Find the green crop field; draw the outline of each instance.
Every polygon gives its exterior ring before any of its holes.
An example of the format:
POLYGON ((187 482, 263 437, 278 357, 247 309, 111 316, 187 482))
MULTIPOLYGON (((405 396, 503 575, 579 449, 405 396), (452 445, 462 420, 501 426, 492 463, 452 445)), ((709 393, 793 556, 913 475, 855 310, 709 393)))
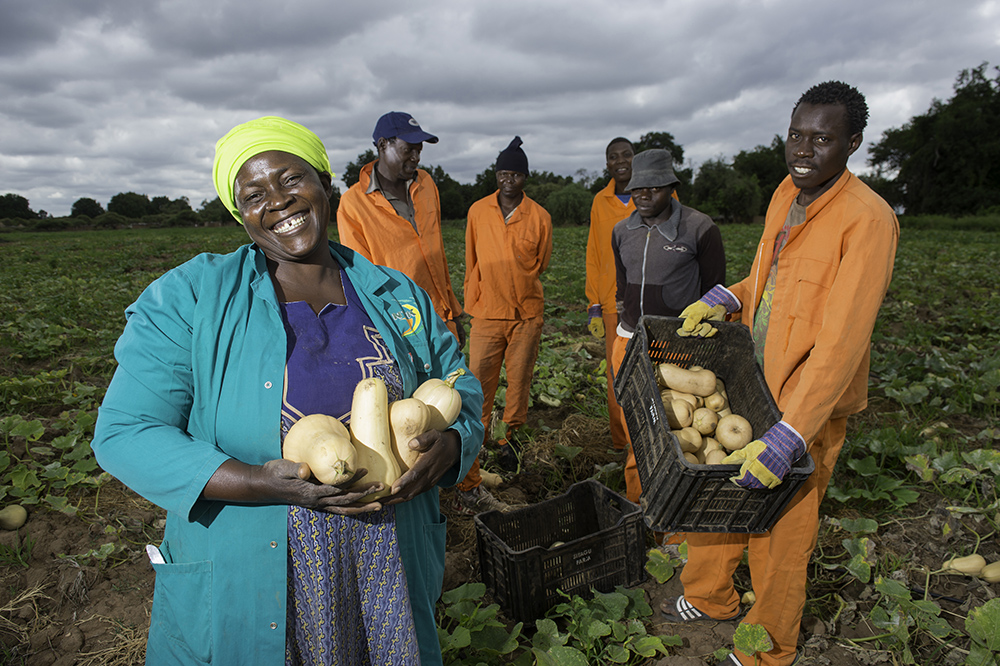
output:
MULTIPOLYGON (((978 552, 991 562, 1000 559, 1000 451, 1000 270, 1000 243, 992 232, 903 228, 891 289, 874 334, 869 409, 851 419, 849 436, 827 497, 807 612, 872 627, 862 638, 834 636, 845 644, 894 654, 900 663, 940 663, 955 645, 963 659, 989 649, 1000 655, 1000 607, 983 603, 1000 592, 979 580, 961 587, 940 566, 947 557, 978 552), (970 601, 942 614, 940 596, 970 601)), ((97 520, 96 496, 112 481, 96 466, 89 445, 98 406, 115 367, 112 348, 124 325, 124 309, 158 275, 201 252, 228 252, 248 241, 241 227, 0 234, 0 507, 13 503, 87 525, 97 520)), ((594 355, 585 324, 584 272, 587 228, 555 228, 553 259, 545 278, 547 322, 532 392, 533 407, 606 419, 602 359, 594 355)), ((761 227, 723 226, 730 283, 745 275, 750 265, 761 227)), ((131 545, 97 542, 94 550, 66 543, 64 555, 112 566, 129 556, 131 545)), ((465 231, 459 222, 448 222, 443 229, 455 290, 461 300, 465 231)), ((18 547, 0 545, 0 574, 28 564, 23 540, 18 547)), ((16 634, 8 611, 0 594, 0 637, 16 634)), ((598 479, 621 492, 620 477, 597 470, 598 479)))

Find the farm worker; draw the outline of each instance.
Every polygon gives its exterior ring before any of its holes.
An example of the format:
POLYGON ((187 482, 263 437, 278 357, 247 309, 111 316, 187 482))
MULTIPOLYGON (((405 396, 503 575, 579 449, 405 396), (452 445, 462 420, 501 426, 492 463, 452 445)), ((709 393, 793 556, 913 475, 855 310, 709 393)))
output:
POLYGON ((502 364, 506 367, 507 384, 503 419, 507 435, 499 440, 498 461, 504 470, 513 471, 518 467, 520 451, 516 439, 516 432, 526 421, 532 375, 539 349, 544 307, 544 296, 540 276, 547 269, 552 253, 552 225, 549 213, 523 192, 528 172, 528 161, 520 137, 515 136, 506 149, 499 153, 495 167, 498 191, 471 204, 466 229, 466 269, 464 285, 465 309, 473 316, 470 337, 470 369, 482 383, 484 394, 482 421, 489 437, 494 402, 502 364))
POLYGON ((623 137, 616 137, 606 146, 606 165, 611 178, 607 186, 595 195, 592 205, 586 255, 586 270, 585 293, 590 304, 588 311, 588 328, 593 336, 605 339, 606 353, 607 399, 612 443, 615 449, 624 450, 628 443, 622 412, 615 398, 613 388, 612 353, 617 323, 617 311, 615 307, 616 277, 613 253, 611 247, 611 235, 615 224, 631 214, 636 209, 626 188, 632 174, 633 143, 623 137))
MULTIPOLYGON (((612 360, 618 314, 615 306, 616 274, 611 242, 612 231, 616 223, 628 216, 636 209, 626 188, 632 176, 633 144, 627 138, 618 137, 611 140, 606 149, 606 165, 611 178, 607 186, 595 195, 592 205, 586 256, 586 272, 585 293, 590 304, 588 310, 588 329, 593 336, 605 340, 608 409, 612 444, 615 449, 624 451, 628 442, 623 416, 614 394, 612 360)), ((676 190, 672 196, 677 199, 676 190)))
MULTIPOLYGON (((418 166, 424 142, 437 143, 438 137, 426 132, 410 114, 393 111, 380 116, 373 132, 373 140, 379 158, 361 168, 359 181, 350 187, 341 198, 337 212, 337 227, 340 242, 359 253, 371 262, 401 271, 426 291, 434 304, 435 311, 457 338, 461 349, 465 344, 465 331, 460 318, 462 309, 453 291, 442 237, 439 193, 430 175, 418 166)), ((472 502, 459 507, 473 512, 510 509, 507 505, 495 499, 488 489, 482 487, 477 459, 465 479, 457 486, 459 502, 463 499, 472 502)))
POLYGON ((99 413, 92 449, 102 467, 168 512, 164 540, 155 556, 156 582, 146 656, 146 664, 251 664, 324 663, 321 655, 338 654, 344 664, 442 664, 433 611, 443 583, 445 540, 437 487, 455 485, 471 466, 482 444, 481 387, 471 373, 457 380, 463 409, 451 429, 424 433, 409 443, 422 452, 410 470, 391 485, 391 495, 371 503, 360 501, 383 482, 352 488, 312 482, 308 465, 282 459, 282 442, 291 425, 305 415, 319 413, 349 421, 354 387, 362 378, 381 377, 392 400, 408 396, 423 382, 467 367, 455 337, 434 313, 430 297, 401 272, 371 264, 359 254, 327 239, 332 175, 325 147, 311 130, 279 117, 264 117, 235 127, 217 142, 213 177, 219 197, 254 241, 227 255, 202 254, 156 279, 126 311, 127 325, 116 346, 117 368, 99 413))
MULTIPOLYGON (((673 196, 678 180, 673 170, 671 153, 664 149, 653 149, 638 153, 632 160, 632 176, 626 188, 630 193, 636 209, 630 216, 614 225, 611 242, 616 271, 616 309, 618 316, 612 362, 616 374, 624 358, 626 348, 641 315, 678 316, 683 308, 707 289, 725 279, 726 261, 720 230, 710 217, 677 201, 673 196)), ((628 500, 638 503, 641 490, 634 452, 629 446, 625 470, 626 492, 628 500)))
MULTIPOLYGON (((685 310, 681 333, 702 336, 710 332, 711 322, 732 314, 751 329, 764 376, 783 418, 779 423, 722 462, 742 465, 735 482, 746 488, 776 487, 796 460, 808 449, 816 467, 768 534, 689 534, 688 560, 681 577, 685 594, 664 604, 667 617, 675 621, 734 618, 740 613, 732 576, 747 546, 756 601, 742 622, 764 626, 775 647, 760 656, 765 666, 793 664, 806 595, 807 567, 817 539, 819 507, 846 435, 847 417, 866 408, 871 336, 878 311, 890 282, 899 232, 898 222, 890 206, 847 169, 848 158, 860 147, 869 112, 865 99, 857 88, 832 80, 808 89, 793 109, 784 151, 789 174, 776 190, 767 209, 765 227, 748 277, 726 289, 718 284, 685 310)), ((755 664, 754 657, 735 653, 723 664, 755 664)))

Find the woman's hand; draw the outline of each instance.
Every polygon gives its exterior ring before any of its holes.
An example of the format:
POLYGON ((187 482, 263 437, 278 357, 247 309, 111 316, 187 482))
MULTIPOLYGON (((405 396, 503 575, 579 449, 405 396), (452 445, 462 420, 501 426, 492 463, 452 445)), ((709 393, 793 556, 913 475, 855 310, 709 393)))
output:
POLYGON ((348 515, 379 510, 383 506, 380 502, 357 503, 362 497, 385 488, 383 484, 376 483, 353 489, 347 487, 367 472, 361 468, 351 479, 341 486, 325 485, 309 478, 311 473, 307 464, 281 459, 270 460, 262 465, 249 465, 231 458, 221 465, 205 486, 202 495, 205 499, 222 501, 259 504, 277 504, 296 505, 324 512, 348 515))
POLYGON ((410 500, 435 486, 445 473, 459 461, 461 450, 461 438, 457 431, 450 429, 443 432, 435 430, 428 431, 410 440, 409 447, 421 453, 412 467, 391 485, 391 495, 383 499, 383 504, 393 504, 410 500))

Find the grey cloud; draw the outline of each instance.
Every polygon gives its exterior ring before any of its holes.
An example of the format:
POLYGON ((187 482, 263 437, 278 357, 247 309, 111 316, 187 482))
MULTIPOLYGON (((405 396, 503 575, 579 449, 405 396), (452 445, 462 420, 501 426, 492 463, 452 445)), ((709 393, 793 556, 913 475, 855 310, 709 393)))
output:
MULTIPOLYGON (((996 6, 983 2, 947 7, 928 1, 805 3, 798 0, 609 3, 511 0, 504 4, 382 1, 377 7, 313 0, 275 5, 254 0, 205 1, 49 0, 18 4, 0 0, 0 190, 27 195, 33 208, 65 215, 74 200, 85 195, 105 203, 116 192, 132 190, 155 196, 188 196, 194 205, 214 196, 209 173, 215 140, 235 124, 265 114, 286 115, 314 129, 326 142, 335 171, 368 147, 375 119, 387 110, 407 110, 442 139, 422 156, 466 183, 490 163, 514 133, 521 134, 533 168, 565 174, 603 168, 603 149, 609 137, 669 130, 683 147, 690 164, 770 143, 775 133, 784 135, 793 102, 807 86, 830 77, 850 81, 869 96, 873 112, 866 143, 926 109, 933 97, 948 98, 957 72, 986 60, 1000 64, 996 6)), ((851 165, 864 167, 863 153, 851 165)))

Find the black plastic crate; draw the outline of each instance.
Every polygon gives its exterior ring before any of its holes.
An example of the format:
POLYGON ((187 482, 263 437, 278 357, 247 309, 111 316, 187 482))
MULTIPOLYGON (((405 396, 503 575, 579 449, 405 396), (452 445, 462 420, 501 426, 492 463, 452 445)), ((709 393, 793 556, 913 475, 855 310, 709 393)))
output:
POLYGON ((508 512, 492 511, 474 516, 482 581, 508 617, 517 621, 530 622, 541 617, 553 606, 565 600, 557 591, 589 598, 592 588, 602 592, 611 592, 619 585, 630 587, 645 581, 646 534, 639 507, 594 480, 587 480, 572 485, 565 494, 527 507, 508 512))
POLYGON ((671 317, 643 316, 638 323, 614 383, 616 396, 623 410, 643 491, 640 501, 646 524, 654 530, 668 532, 761 533, 768 531, 813 470, 815 465, 808 453, 794 464, 782 483, 774 489, 743 489, 729 480, 738 473, 739 466, 691 464, 684 458, 676 437, 670 432, 653 368, 654 364, 669 362, 684 368, 696 365, 712 370, 724 382, 732 411, 746 418, 752 426, 754 439, 759 437, 782 418, 755 359, 753 342, 747 326, 732 322, 713 322, 719 332, 710 338, 681 337, 675 334, 683 320, 671 317))

